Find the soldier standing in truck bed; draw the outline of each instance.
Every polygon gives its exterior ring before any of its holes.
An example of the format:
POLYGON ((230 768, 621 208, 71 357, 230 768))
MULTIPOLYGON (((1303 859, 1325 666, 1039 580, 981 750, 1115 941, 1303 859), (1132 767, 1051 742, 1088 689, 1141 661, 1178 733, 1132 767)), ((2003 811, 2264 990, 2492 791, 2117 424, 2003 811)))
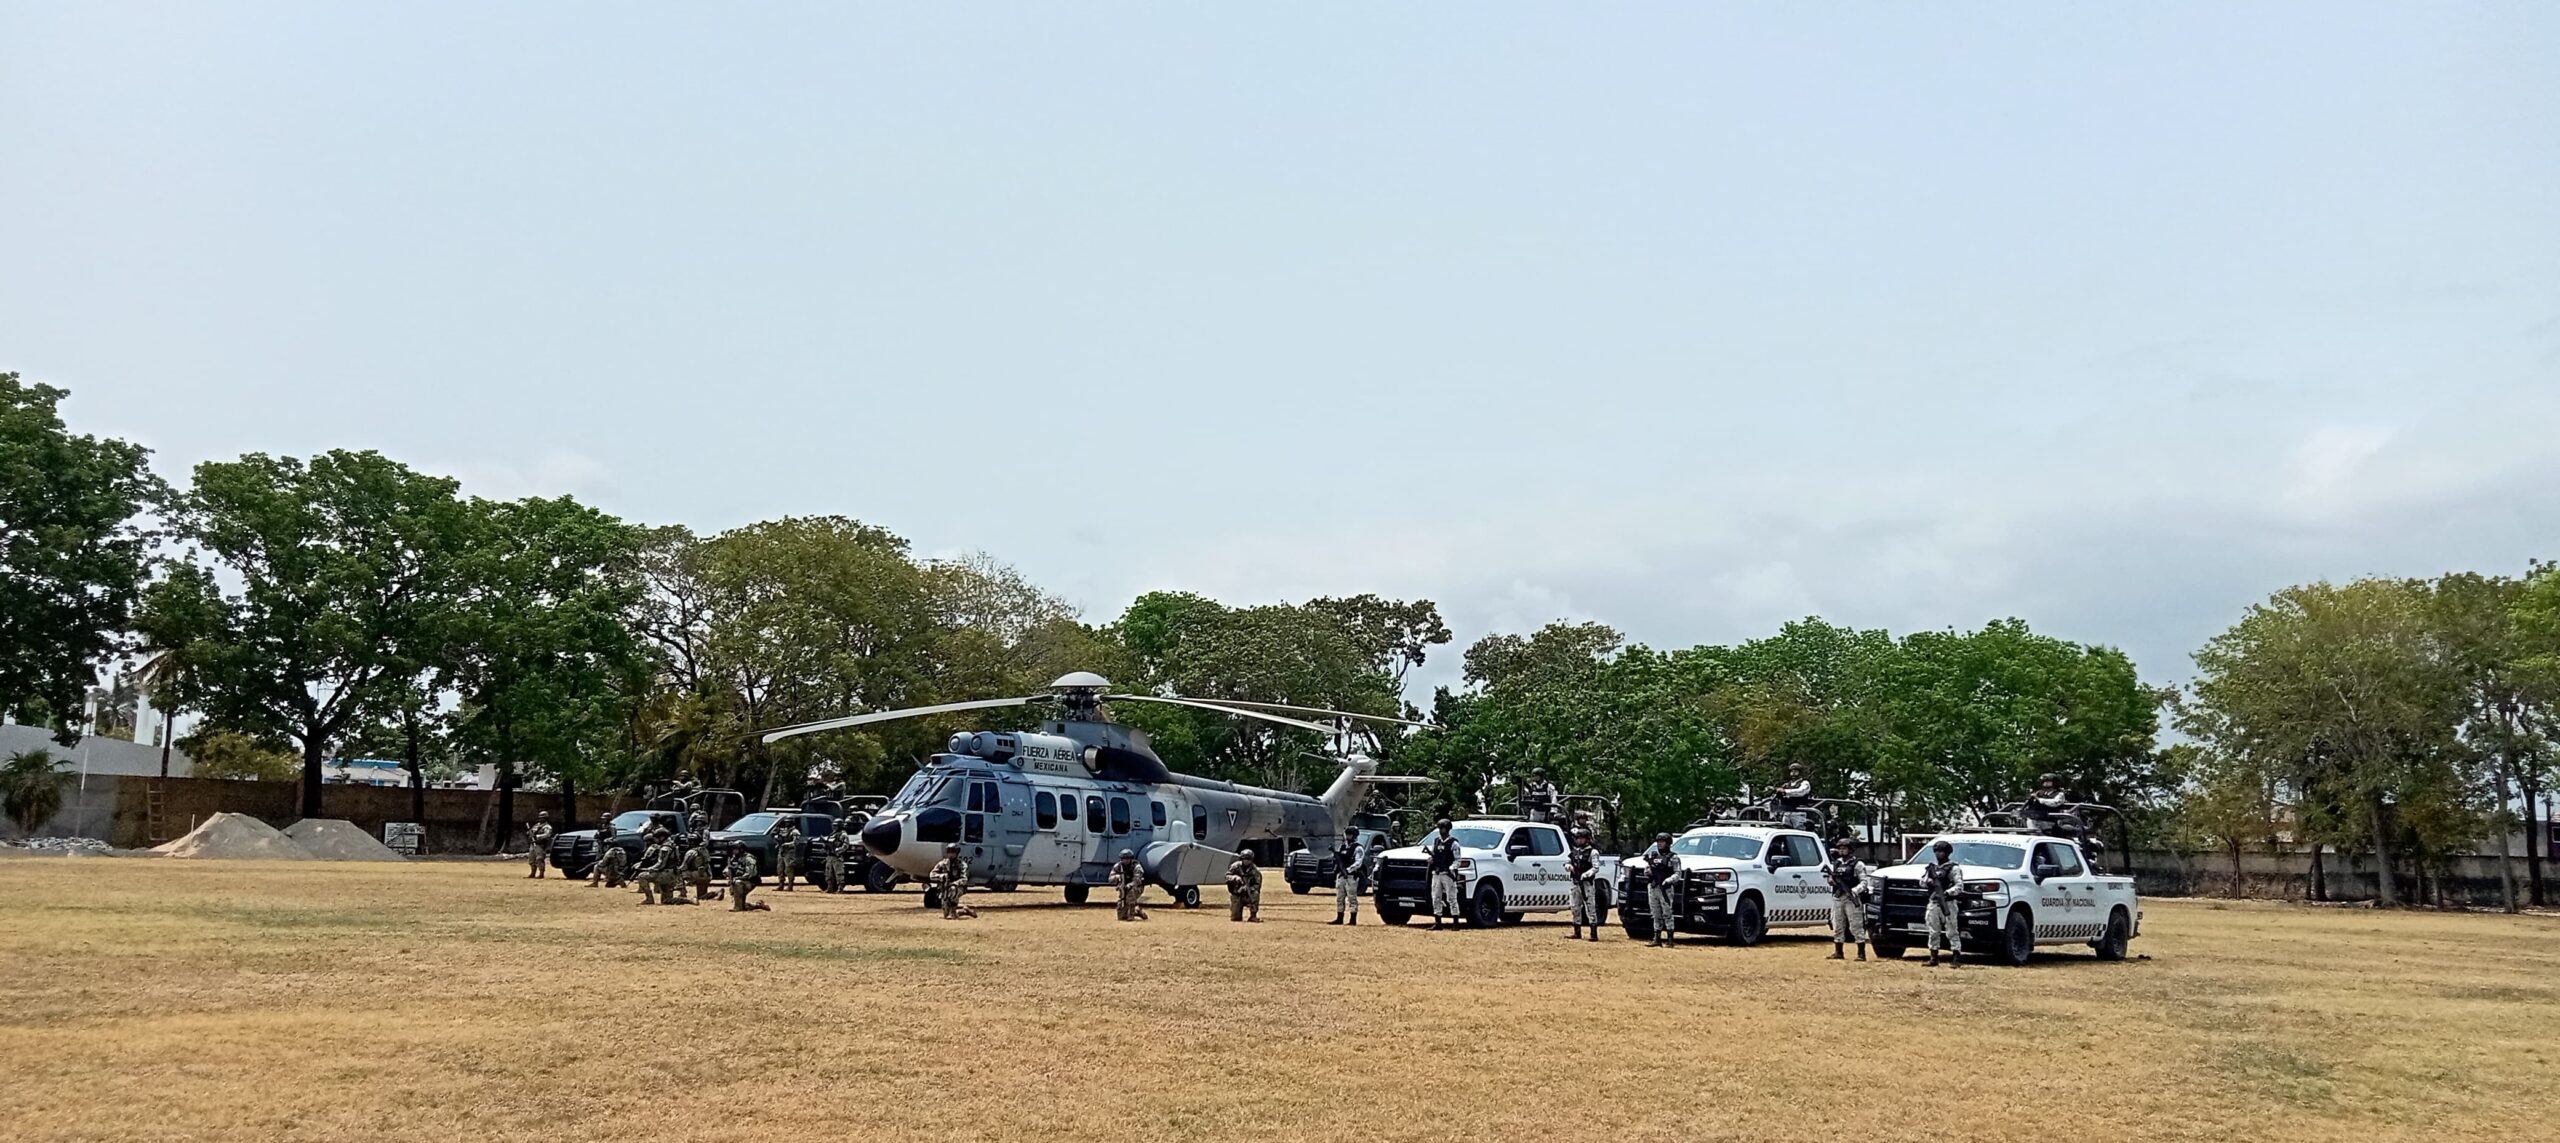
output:
POLYGON ((1145 875, 1133 849, 1123 849, 1110 871, 1109 883, 1117 889, 1117 921, 1144 921, 1149 919, 1142 905, 1145 875))
POLYGON ((1227 871, 1226 884, 1230 894, 1231 922, 1259 923, 1259 899, 1262 882, 1262 873, 1251 849, 1243 849, 1227 871))
POLYGON ((553 835, 553 828, 548 819, 548 811, 540 811, 535 820, 527 825, 530 869, 528 879, 538 879, 546 876, 546 858, 553 835))

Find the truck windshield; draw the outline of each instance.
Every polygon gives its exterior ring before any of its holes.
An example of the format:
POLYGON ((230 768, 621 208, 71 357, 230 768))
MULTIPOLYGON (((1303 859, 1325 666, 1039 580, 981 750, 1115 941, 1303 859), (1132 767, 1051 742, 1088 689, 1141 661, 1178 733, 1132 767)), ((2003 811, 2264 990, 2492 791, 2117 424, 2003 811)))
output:
POLYGON ((1460 826, 1453 829, 1453 836, 1460 846, 1467 848, 1490 849, 1499 847, 1504 833, 1496 829, 1460 826))
POLYGON ((649 811, 635 810, 623 812, 612 819, 612 825, 618 833, 631 833, 646 830, 657 818, 649 811))
POLYGON ((769 833, 778 820, 777 815, 767 812, 760 812, 742 817, 728 827, 731 832, 758 834, 769 833))
POLYGON ((1671 850, 1676 854, 1744 860, 1755 858, 1759 854, 1761 843, 1759 839, 1746 835, 1726 833, 1701 833, 1687 835, 1674 839, 1671 850))
MULTIPOLYGON (((2018 869, 2025 861, 2025 852, 2022 847, 1988 842, 1960 842, 1952 842, 1952 859, 1959 864, 2006 870, 2018 869)), ((1935 860, 1935 856, 1929 847, 1924 847, 1911 858, 1912 864, 1928 864, 1935 860)))

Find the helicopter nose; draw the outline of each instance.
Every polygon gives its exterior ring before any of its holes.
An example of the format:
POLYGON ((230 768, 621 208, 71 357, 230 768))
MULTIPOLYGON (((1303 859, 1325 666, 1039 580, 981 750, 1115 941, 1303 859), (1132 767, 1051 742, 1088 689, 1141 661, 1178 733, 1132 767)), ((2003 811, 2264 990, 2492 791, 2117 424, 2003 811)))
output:
POLYGON ((884 855, 896 852, 902 841, 902 824, 900 818, 884 816, 873 821, 861 830, 859 838, 866 849, 874 855, 884 855))

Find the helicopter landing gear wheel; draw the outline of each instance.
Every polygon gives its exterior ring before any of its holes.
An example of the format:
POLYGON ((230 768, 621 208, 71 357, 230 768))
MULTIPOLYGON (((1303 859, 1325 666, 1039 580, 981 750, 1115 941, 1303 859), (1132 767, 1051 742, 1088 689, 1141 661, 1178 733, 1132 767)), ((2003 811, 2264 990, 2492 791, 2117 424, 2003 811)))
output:
POLYGON ((1172 890, 1172 895, 1182 909, 1198 909, 1201 903, 1201 891, 1199 885, 1178 886, 1172 890))
POLYGON ((1090 886, 1083 884, 1077 884, 1072 883, 1064 886, 1064 899, 1068 905, 1085 905, 1089 899, 1090 893, 1090 886))

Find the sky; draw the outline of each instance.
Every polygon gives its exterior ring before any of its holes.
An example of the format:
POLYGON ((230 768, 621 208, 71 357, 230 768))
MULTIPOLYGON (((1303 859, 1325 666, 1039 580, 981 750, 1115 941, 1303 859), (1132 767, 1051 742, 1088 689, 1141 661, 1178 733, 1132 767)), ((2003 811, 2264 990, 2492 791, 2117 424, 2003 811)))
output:
POLYGON ((1603 621, 1656 648, 1746 640, 1808 615, 1900 633, 2020 617, 2047 634, 2124 648, 2154 683, 2186 678, 2191 650, 2277 588, 2323 578, 2522 570, 2560 545, 2560 4, 1660 5, 24 4, 0 4, 0 368, 70 389, 74 427, 142 440, 172 479, 208 458, 370 447, 492 498, 570 493, 632 519, 711 531, 786 514, 846 514, 899 531, 925 556, 985 551, 1106 621, 1140 591, 1183 588, 1239 604, 1366 592, 1437 600, 1459 638, 1417 680, 1450 683, 1468 641, 1563 619, 1603 621))

